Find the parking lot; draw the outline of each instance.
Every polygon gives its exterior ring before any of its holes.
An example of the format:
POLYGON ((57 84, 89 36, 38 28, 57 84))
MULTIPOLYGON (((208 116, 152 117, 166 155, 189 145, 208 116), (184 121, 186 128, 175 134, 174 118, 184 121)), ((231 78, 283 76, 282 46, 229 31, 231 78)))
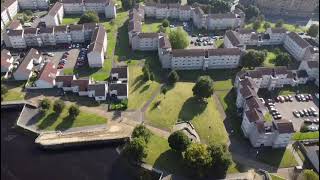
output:
MULTIPOLYGON (((279 112, 282 117, 281 119, 284 119, 291 120, 293 124, 295 131, 300 131, 301 126, 305 123, 303 122, 308 119, 312 121, 318 118, 319 118, 317 114, 317 117, 310 115, 302 117, 297 117, 292 113, 295 111, 300 111, 306 109, 306 110, 311 108, 312 107, 317 111, 315 112, 319 113, 319 100, 314 96, 313 95, 313 100, 305 101, 298 101, 293 95, 292 102, 288 101, 282 102, 275 102, 274 104, 274 108, 279 112)), ((319 124, 315 122, 314 125, 319 124)), ((310 122, 310 125, 313 124, 313 123, 310 122)))

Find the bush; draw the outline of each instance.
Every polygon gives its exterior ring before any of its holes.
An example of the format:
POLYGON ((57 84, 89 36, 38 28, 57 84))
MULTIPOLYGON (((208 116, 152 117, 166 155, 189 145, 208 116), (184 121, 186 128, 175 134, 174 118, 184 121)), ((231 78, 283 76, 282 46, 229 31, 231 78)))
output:
POLYGON ((122 101, 113 103, 110 105, 110 110, 126 110, 128 107, 128 99, 123 99, 122 101))
POLYGON ((54 103, 54 104, 53 108, 56 113, 58 113, 62 112, 63 108, 64 110, 65 105, 64 101, 60 100, 56 100, 54 103))
POLYGON ((8 92, 8 88, 3 84, 1 84, 1 97, 8 92))
POLYGON ((261 26, 261 22, 257 20, 253 23, 252 27, 254 30, 258 30, 261 26))
POLYGON ((278 54, 275 60, 275 65, 278 66, 288 66, 292 61, 292 59, 291 59, 289 54, 287 53, 281 52, 283 53, 278 54))
POLYGON ((150 130, 148 129, 143 125, 139 125, 135 127, 132 133, 131 137, 134 138, 142 138, 144 139, 146 143, 148 143, 150 139, 152 134, 150 130))
POLYGON ((79 21, 78 24, 91 23, 97 23, 99 22, 99 18, 98 14, 94 11, 88 11, 86 12, 81 16, 79 21))
POLYGON ((172 70, 168 75, 168 84, 172 85, 176 83, 179 79, 179 76, 175 70, 172 70))
POLYGON ((70 116, 73 117, 75 117, 79 115, 80 111, 78 106, 76 105, 71 105, 68 111, 70 116))
POLYGON ((45 112, 46 111, 50 108, 50 105, 51 103, 49 99, 46 98, 42 100, 39 105, 40 105, 41 110, 45 112))
POLYGON ((162 26, 165 27, 169 27, 170 23, 168 20, 169 19, 164 19, 162 22, 162 26))
POLYGON ((188 147, 191 143, 191 141, 189 137, 181 130, 179 131, 177 131, 171 134, 168 139, 169 146, 173 149, 179 152, 184 152, 188 147))
POLYGON ((261 66, 263 63, 266 57, 266 56, 265 52, 261 51, 252 50, 248 50, 246 54, 241 58, 242 65, 245 67, 251 68, 261 66))
POLYGON ((34 13, 30 10, 27 10, 23 12, 28 16, 32 16, 33 14, 34 13))
POLYGON ((123 155, 130 161, 137 162, 141 162, 143 158, 145 158, 147 155, 147 146, 145 140, 142 138, 133 138, 131 142, 128 143, 125 147, 123 151, 123 155))
POLYGON ((300 129, 300 132, 308 132, 309 131, 307 125, 303 124, 300 129))
POLYGON ((265 30, 266 29, 267 29, 271 27, 271 24, 269 22, 265 22, 263 26, 265 30))
POLYGON ((284 23, 285 22, 281 19, 277 21, 275 25, 275 27, 279 28, 283 26, 284 23))
POLYGON ((319 26, 315 24, 311 25, 307 32, 307 34, 313 37, 316 37, 318 35, 319 31, 319 26))

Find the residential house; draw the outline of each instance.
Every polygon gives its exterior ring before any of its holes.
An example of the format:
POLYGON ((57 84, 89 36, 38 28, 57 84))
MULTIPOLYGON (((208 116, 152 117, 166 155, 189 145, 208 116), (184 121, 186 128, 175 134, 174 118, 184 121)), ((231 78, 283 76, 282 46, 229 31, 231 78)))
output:
POLYGON ((48 14, 44 17, 44 21, 46 24, 46 26, 57 26, 61 24, 62 24, 63 17, 64 15, 63 4, 59 2, 56 2, 53 7, 49 10, 48 14))
POLYGON ((18 67, 13 73, 14 79, 17 80, 28 80, 32 75, 32 71, 34 66, 33 64, 34 62, 38 62, 38 63, 42 61, 42 57, 40 53, 36 49, 32 48, 31 48, 21 63, 18 67))
POLYGON ((102 101, 106 100, 108 89, 108 87, 106 83, 97 83, 93 84, 89 84, 88 87, 88 96, 90 97, 94 97, 96 101, 102 101))
POLYGON ((91 84, 91 80, 88 78, 84 78, 80 79, 76 79, 71 81, 71 86, 72 90, 74 93, 78 93, 80 97, 81 96, 88 96, 88 85, 91 84))
POLYGON ((153 51, 158 49, 158 33, 140 33, 135 36, 132 37, 132 48, 133 50, 148 51, 153 51))
POLYGON ((120 100, 127 99, 128 97, 128 84, 126 83, 109 83, 109 88, 108 86, 109 92, 109 96, 113 98, 119 99, 120 100))
POLYGON ((13 66, 13 63, 14 59, 11 54, 10 51, 9 51, 5 49, 4 48, 1 52, 1 73, 6 73, 12 70, 13 66))
POLYGON ((55 80, 57 72, 57 68, 56 67, 52 62, 47 62, 49 63, 46 63, 40 72, 38 79, 35 82, 37 88, 52 88, 56 85, 55 80))
POLYGON ((111 82, 126 83, 128 82, 128 74, 129 76, 128 67, 126 66, 121 66, 117 67, 113 67, 111 70, 110 75, 110 80, 111 82))
POLYGON ((56 85, 58 88, 62 88, 64 92, 65 91, 72 91, 71 82, 76 79, 75 76, 76 75, 57 75, 55 79, 56 85))

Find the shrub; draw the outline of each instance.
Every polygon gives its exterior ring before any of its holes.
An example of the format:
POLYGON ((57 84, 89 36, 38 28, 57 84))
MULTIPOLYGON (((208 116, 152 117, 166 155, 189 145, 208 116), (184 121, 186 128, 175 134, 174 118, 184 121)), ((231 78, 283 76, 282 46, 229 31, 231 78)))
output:
POLYGON ((179 79, 179 76, 175 70, 172 70, 168 75, 168 84, 172 85, 176 83, 179 79))
POLYGON ((97 23, 99 22, 99 18, 98 14, 94 11, 88 11, 86 12, 81 16, 79 21, 78 24, 91 23, 97 23))
POLYGON ((80 111, 78 106, 76 105, 71 105, 68 111, 70 116, 73 117, 75 117, 79 115, 80 111))
POLYGON ((58 113, 62 112, 63 108, 64 110, 65 105, 64 101, 60 100, 56 100, 54 103, 54 104, 53 108, 56 113, 58 113))
POLYGON ((41 110, 45 112, 46 111, 50 108, 50 105, 51 103, 49 99, 46 98, 42 100, 39 105, 40 105, 41 110))
POLYGON ((132 133, 131 137, 134 138, 142 138, 144 139, 146 143, 148 143, 152 134, 150 130, 148 129, 143 125, 139 125, 135 127, 132 133))
POLYGON ((184 152, 188 147, 191 143, 191 141, 189 137, 181 130, 179 131, 177 131, 171 134, 168 139, 169 146, 173 149, 179 152, 184 152))
POLYGON ((162 26, 164 27, 168 27, 170 25, 170 21, 169 23, 168 19, 164 19, 162 22, 162 26))
POLYGON ((213 88, 213 81, 210 76, 200 76, 197 81, 193 88, 192 87, 193 95, 196 96, 198 98, 202 99, 210 97, 213 93, 214 89, 213 88))
POLYGON ((123 151, 124 156, 130 161, 137 162, 141 162, 143 158, 145 158, 147 155, 147 146, 145 140, 142 138, 133 138, 131 142, 128 143, 125 147, 123 151))

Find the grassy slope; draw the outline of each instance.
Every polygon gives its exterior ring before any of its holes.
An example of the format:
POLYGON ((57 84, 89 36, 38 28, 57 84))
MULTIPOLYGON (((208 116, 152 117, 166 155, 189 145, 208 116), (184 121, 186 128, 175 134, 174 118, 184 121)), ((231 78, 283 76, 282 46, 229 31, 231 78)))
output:
POLYGON ((276 167, 282 168, 291 167, 298 165, 293 154, 287 148, 286 150, 282 149, 269 149, 263 151, 258 155, 258 159, 263 162, 273 166, 276 167))
POLYGON ((98 115, 82 111, 81 110, 79 115, 73 120, 68 116, 68 107, 65 107, 61 114, 57 115, 53 110, 52 108, 48 110, 48 112, 42 117, 38 120, 37 125, 39 129, 50 130, 59 130, 68 129, 74 127, 88 126, 91 125, 103 124, 107 122, 107 119, 98 115))
MULTIPOLYGON (((298 28, 294 28, 296 27, 292 24, 288 24, 284 23, 283 26, 283 27, 289 31, 298 32, 305 32, 305 29, 300 27, 298 28)), ((261 23, 261 26, 258 30, 257 28, 257 32, 264 32, 267 30, 263 27, 264 23, 265 22, 261 23)), ((246 28, 252 28, 252 23, 248 23, 250 24, 246 24, 245 27, 246 28)), ((275 23, 268 22, 270 23, 272 28, 276 27, 275 26, 275 23)))
POLYGON ((227 136, 225 128, 219 113, 216 108, 216 105, 212 98, 208 98, 208 103, 206 106, 196 101, 192 96, 192 88, 194 83, 180 83, 176 83, 175 87, 167 92, 165 96, 161 94, 153 101, 147 111, 146 116, 148 120, 148 123, 161 128, 171 130, 173 126, 177 120, 184 121, 191 121, 199 135, 201 140, 206 143, 213 142, 213 141, 217 142, 226 143, 227 136), (156 109, 154 104, 161 99, 161 103, 156 109))
POLYGON ((1 82, 8 88, 8 92, 3 96, 3 101, 8 101, 23 100, 25 96, 25 92, 22 91, 25 83, 27 82, 25 81, 16 81, 12 82, 5 82, 7 83, 1 82))

